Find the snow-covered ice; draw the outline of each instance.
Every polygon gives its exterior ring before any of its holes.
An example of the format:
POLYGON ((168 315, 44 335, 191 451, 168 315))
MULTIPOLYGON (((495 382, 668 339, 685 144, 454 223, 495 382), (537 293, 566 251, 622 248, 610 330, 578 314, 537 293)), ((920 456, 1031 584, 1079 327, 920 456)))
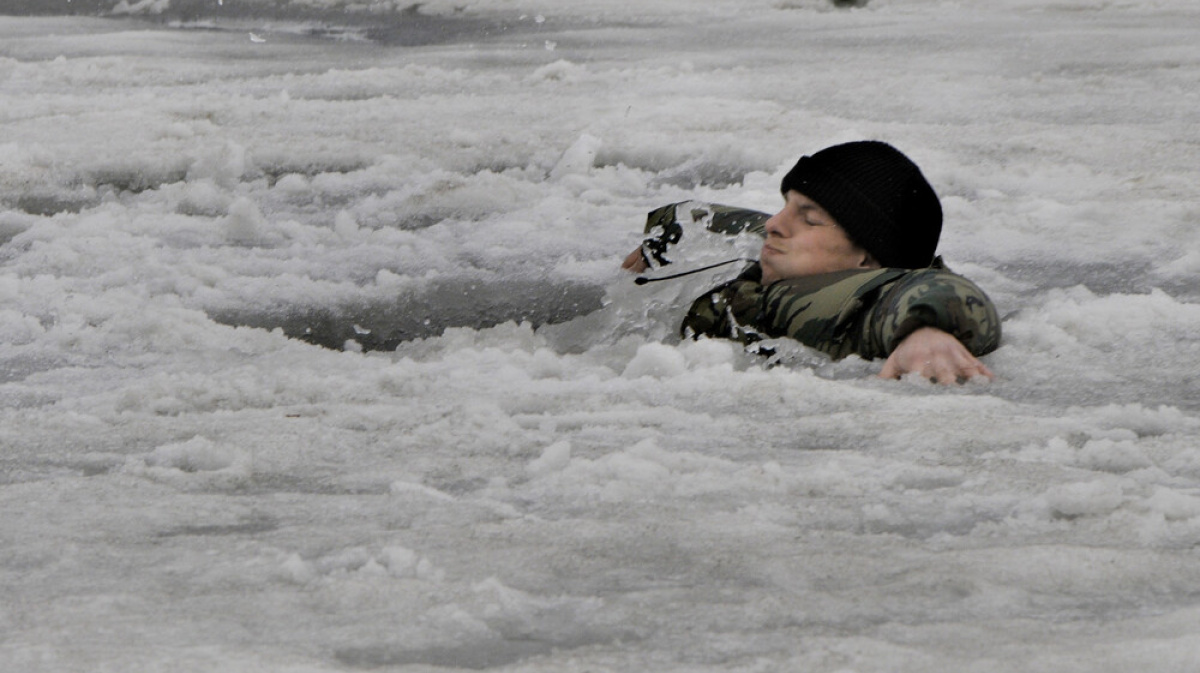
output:
POLYGON ((297 671, 499 669, 514 671, 1200 671, 1200 54, 1200 6, 1191 0, 879 0, 843 10, 824 0, 431 0, 425 3, 324 0, 13 0, 0 6, 0 118, 0 666, 5 671, 297 671), (913 156, 941 194, 948 219, 940 251, 949 265, 985 287, 1005 317, 1003 346, 985 360, 999 378, 952 389, 873 377, 880 364, 785 349, 778 367, 723 341, 681 342, 673 335, 681 309, 712 277, 636 287, 616 269, 654 206, 694 198, 772 210, 779 202, 778 181, 800 154, 859 137, 886 139, 913 156))

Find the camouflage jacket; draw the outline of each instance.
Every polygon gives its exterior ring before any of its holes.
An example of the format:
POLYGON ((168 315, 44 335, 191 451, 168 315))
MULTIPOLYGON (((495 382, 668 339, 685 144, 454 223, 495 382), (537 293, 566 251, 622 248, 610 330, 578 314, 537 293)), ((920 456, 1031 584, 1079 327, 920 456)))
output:
MULTIPOLYGON (((930 269, 857 269, 784 280, 763 286, 759 264, 753 264, 734 280, 714 288, 694 301, 680 328, 685 337, 707 336, 732 339, 748 344, 766 338, 789 337, 838 359, 855 353, 866 359, 886 357, 900 342, 919 327, 935 327, 956 336, 974 355, 983 355, 999 347, 1001 325, 995 306, 977 285, 941 266, 940 257, 930 269)), ((682 237, 685 224, 702 223, 710 231, 727 234, 749 231, 762 235, 768 214, 742 209, 691 202, 662 207, 650 213, 645 232, 651 235, 642 248, 650 263, 669 264, 670 247, 682 237)))

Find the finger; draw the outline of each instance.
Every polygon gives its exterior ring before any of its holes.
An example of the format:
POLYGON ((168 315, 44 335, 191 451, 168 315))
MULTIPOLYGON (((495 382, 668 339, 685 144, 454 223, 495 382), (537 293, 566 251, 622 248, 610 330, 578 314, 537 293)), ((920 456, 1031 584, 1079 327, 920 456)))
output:
POLYGON ((929 378, 936 383, 945 386, 953 385, 957 383, 961 369, 952 361, 948 359, 942 359, 930 364, 928 369, 934 373, 929 378))
POLYGON ((970 377, 974 369, 975 358, 959 343, 955 341, 952 346, 941 349, 932 354, 922 370, 922 375, 934 382, 943 385, 953 385, 970 377))
POLYGON ((638 273, 645 270, 646 266, 640 247, 629 254, 623 261, 622 268, 628 270, 638 273))
POLYGON ((952 346, 945 351, 941 353, 937 363, 936 370, 939 382, 948 385, 968 380, 973 376, 980 372, 979 367, 983 366, 959 341, 954 341, 952 346))
POLYGON ((979 374, 990 380, 995 380, 995 375, 986 365, 981 362, 978 363, 979 374))
POLYGON ((990 381, 995 380, 995 375, 988 367, 981 362, 976 361, 972 366, 962 369, 960 375, 964 383, 972 380, 978 377, 990 381))
POLYGON ((885 362, 883 367, 878 375, 880 378, 889 379, 896 379, 900 378, 902 373, 896 362, 894 357, 889 357, 885 362))
POLYGON ((969 380, 977 375, 993 381, 994 375, 990 369, 982 362, 968 352, 966 353, 960 368, 960 374, 964 379, 969 380))

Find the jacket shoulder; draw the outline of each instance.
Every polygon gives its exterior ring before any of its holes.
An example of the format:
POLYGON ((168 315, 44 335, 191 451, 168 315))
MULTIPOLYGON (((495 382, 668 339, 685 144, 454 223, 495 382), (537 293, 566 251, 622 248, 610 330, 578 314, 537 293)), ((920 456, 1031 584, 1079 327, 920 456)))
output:
POLYGON ((858 351, 859 343, 852 330, 864 308, 869 307, 879 290, 905 274, 904 270, 890 269, 859 270, 855 269, 779 281, 768 287, 764 294, 762 318, 765 330, 772 336, 787 336, 838 358, 858 351))

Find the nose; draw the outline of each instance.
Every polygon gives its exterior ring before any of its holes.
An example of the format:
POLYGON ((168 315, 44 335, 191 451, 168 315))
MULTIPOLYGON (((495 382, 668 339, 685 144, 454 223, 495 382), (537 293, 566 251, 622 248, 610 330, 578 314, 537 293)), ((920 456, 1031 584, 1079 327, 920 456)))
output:
POLYGON ((779 214, 776 214, 768 219, 764 225, 764 232, 769 237, 778 237, 782 236, 782 231, 779 225, 779 214))

